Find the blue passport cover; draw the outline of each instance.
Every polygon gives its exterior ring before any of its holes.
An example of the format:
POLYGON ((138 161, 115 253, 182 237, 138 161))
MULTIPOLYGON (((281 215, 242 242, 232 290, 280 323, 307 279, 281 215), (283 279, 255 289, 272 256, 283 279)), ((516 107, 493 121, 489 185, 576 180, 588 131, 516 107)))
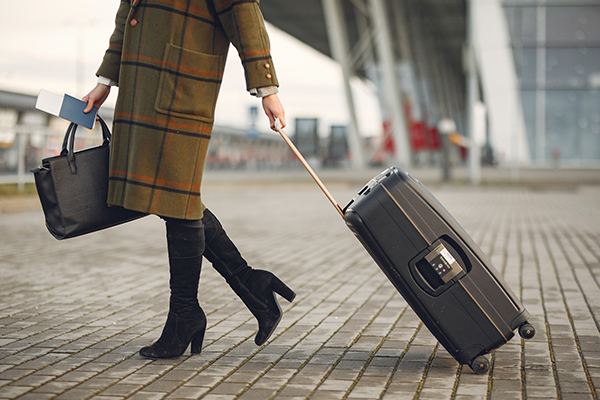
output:
POLYGON ((87 105, 87 103, 81 100, 66 94, 65 93, 58 117, 61 117, 89 129, 93 129, 95 122, 98 109, 95 105, 90 112, 86 114, 83 112, 87 105))

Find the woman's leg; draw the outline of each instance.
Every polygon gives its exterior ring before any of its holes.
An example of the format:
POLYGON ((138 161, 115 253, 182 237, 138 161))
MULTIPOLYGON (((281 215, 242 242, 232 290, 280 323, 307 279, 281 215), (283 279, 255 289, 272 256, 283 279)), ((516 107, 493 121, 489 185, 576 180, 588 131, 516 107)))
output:
POLYGON ((254 341, 259 346, 265 343, 274 331, 282 317, 281 309, 274 294, 277 293, 290 302, 295 298, 295 293, 277 277, 269 271, 254 269, 250 267, 241 255, 236 246, 227 235, 221 224, 213 213, 205 208, 203 220, 206 241, 204 255, 212 264, 215 269, 223 276, 234 291, 242 300, 258 321, 259 329, 254 341))
POLYGON ((169 313, 161 336, 153 345, 140 349, 140 355, 151 358, 170 358, 182 356, 191 341, 191 354, 200 353, 206 327, 206 317, 198 302, 198 288, 204 244, 204 230, 201 220, 184 220, 165 218, 166 222, 167 239, 170 274, 170 290, 169 313))

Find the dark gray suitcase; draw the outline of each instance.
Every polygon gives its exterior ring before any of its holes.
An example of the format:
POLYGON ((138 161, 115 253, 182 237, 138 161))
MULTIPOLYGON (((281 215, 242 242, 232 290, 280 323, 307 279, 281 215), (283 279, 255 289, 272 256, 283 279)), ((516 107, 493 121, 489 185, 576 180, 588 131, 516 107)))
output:
POLYGON ((396 167, 391 167, 373 179, 342 209, 337 203, 294 145, 279 127, 280 134, 297 156, 380 268, 427 327, 450 354, 461 364, 468 364, 477 374, 489 371, 489 361, 484 355, 504 344, 512 338, 517 328, 524 339, 534 337, 535 329, 528 321, 530 315, 485 255, 464 230, 425 187, 406 172, 396 167))
POLYGON ((514 336, 513 332, 518 329, 523 338, 532 338, 536 331, 528 321, 530 315, 487 258, 464 230, 425 187, 403 170, 393 167, 388 169, 369 182, 343 210, 345 221, 385 274, 428 328, 449 353, 461 364, 468 364, 476 373, 485 373, 489 368, 489 361, 483 355, 504 344, 514 336))

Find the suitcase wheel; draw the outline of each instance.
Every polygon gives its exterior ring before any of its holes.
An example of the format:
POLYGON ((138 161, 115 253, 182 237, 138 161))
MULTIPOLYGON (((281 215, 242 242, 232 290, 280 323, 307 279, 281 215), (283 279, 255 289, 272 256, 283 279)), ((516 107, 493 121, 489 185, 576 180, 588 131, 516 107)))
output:
POLYGON ((535 333, 535 329, 532 324, 526 323, 519 327, 519 332, 520 336, 524 339, 530 339, 534 337, 535 333))
POLYGON ((490 367, 490 363, 488 359, 482 355, 475 357, 469 364, 470 368, 477 374, 484 374, 488 372, 490 367))

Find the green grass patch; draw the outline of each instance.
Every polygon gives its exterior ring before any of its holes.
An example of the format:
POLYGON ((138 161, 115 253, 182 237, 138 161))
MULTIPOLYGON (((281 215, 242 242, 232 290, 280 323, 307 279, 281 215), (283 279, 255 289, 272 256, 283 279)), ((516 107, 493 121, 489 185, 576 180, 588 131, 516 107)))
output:
POLYGON ((24 184, 23 189, 20 191, 17 184, 0 184, 0 197, 28 196, 37 194, 35 183, 30 182, 24 184))

